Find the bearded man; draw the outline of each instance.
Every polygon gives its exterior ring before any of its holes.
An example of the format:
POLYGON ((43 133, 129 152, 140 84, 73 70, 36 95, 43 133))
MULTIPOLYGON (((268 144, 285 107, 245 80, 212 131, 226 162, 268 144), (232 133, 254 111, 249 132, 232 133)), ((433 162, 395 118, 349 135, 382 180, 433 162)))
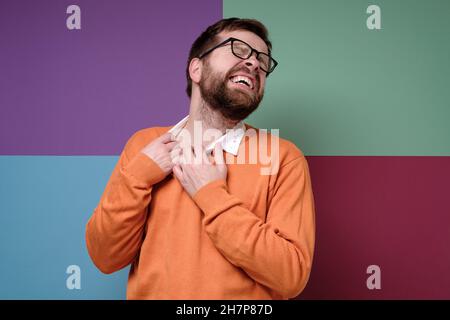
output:
POLYGON ((253 127, 243 122, 262 102, 267 76, 273 72, 277 64, 271 53, 272 45, 268 38, 268 31, 261 22, 251 19, 230 18, 221 20, 210 26, 195 40, 190 51, 187 66, 187 93, 190 98, 189 114, 175 126, 149 128, 138 131, 128 140, 101 198, 86 227, 86 239, 88 251, 95 265, 104 273, 112 273, 131 264, 127 290, 127 299, 288 299, 298 296, 307 284, 312 265, 315 236, 315 221, 314 202, 308 165, 304 155, 293 143, 253 127), (276 162, 269 174, 261 174, 262 161, 251 156, 253 150, 258 155, 263 147, 276 162), (213 130, 215 134, 199 134, 213 130), (242 161, 232 161, 240 157, 242 161))

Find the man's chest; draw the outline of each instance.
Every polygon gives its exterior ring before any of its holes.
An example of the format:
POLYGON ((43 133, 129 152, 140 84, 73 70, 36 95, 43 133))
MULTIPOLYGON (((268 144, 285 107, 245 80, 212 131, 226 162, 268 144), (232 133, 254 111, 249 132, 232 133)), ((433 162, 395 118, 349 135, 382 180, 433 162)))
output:
MULTIPOLYGON (((269 186, 269 176, 261 175, 258 166, 246 166, 232 165, 228 167, 227 182, 228 192, 232 195, 236 197, 242 202, 242 206, 256 215, 265 222, 266 215, 270 199, 269 186)), ((201 211, 189 195, 184 190, 180 183, 173 175, 169 175, 166 179, 154 186, 150 197, 152 197, 149 208, 149 213, 153 215, 163 215, 167 216, 173 214, 181 215, 183 211, 191 215, 197 214, 201 214, 201 211)), ((209 200, 213 202, 219 200, 213 199, 209 200)))

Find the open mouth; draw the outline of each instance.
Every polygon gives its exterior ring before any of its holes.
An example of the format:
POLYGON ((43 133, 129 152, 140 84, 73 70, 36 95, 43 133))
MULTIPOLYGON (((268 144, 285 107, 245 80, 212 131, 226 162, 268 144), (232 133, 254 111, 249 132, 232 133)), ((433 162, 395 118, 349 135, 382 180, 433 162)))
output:
POLYGON ((252 80, 250 78, 243 76, 232 76, 231 78, 230 76, 230 81, 234 83, 244 87, 245 88, 253 90, 254 89, 254 85, 252 80))

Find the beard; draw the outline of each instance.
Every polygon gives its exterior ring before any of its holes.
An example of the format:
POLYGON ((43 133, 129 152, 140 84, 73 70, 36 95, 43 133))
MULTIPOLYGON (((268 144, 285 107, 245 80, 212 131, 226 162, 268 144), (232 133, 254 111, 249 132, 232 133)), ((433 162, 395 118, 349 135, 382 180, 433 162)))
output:
POLYGON ((233 68, 223 77, 218 73, 214 73, 211 69, 209 63, 206 63, 204 69, 204 77, 200 80, 199 85, 200 92, 203 99, 212 109, 218 111, 227 119, 240 121, 248 117, 258 107, 264 96, 264 90, 259 95, 259 88, 260 84, 259 75, 255 76, 254 88, 251 93, 247 90, 243 90, 228 87, 229 78, 235 73, 241 71, 250 74, 252 73, 247 68, 243 67, 233 68))

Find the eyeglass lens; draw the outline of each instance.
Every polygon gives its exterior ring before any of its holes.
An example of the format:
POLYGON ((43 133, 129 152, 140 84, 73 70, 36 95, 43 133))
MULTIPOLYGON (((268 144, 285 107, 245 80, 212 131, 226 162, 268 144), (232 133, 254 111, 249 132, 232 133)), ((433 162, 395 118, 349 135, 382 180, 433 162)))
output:
MULTIPOLYGON (((245 59, 249 58, 252 52, 252 48, 248 45, 245 43, 238 40, 234 40, 233 42, 232 40, 232 45, 233 53, 239 57, 243 59, 245 59)), ((270 70, 272 63, 271 59, 268 55, 263 53, 259 53, 258 55, 258 59, 261 65, 261 70, 262 68, 265 72, 270 71, 270 70)))

